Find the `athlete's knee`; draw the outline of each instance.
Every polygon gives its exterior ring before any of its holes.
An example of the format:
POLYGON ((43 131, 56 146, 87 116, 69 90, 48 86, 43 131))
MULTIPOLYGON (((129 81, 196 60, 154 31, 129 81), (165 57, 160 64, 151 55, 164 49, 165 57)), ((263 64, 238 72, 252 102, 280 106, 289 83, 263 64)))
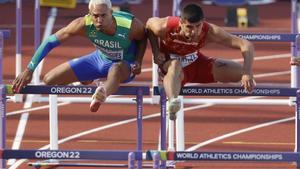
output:
POLYGON ((177 60, 172 60, 169 65, 168 69, 167 74, 168 75, 176 77, 181 78, 182 70, 182 68, 180 62, 177 60))
POLYGON ((181 65, 180 61, 176 60, 172 60, 170 63, 170 66, 169 67, 173 69, 181 69, 181 65))
POLYGON ((119 62, 114 64, 111 66, 111 67, 109 72, 115 75, 123 75, 129 73, 130 73, 130 71, 128 65, 124 62, 119 62))
POLYGON ((241 67, 239 64, 233 64, 229 65, 229 64, 225 66, 225 65, 220 64, 216 66, 212 69, 214 80, 218 81, 219 82, 225 82, 223 83, 232 82, 236 82, 240 81, 243 73, 242 65, 241 67))
POLYGON ((176 60, 172 60, 169 65, 168 70, 167 72, 170 73, 174 73, 179 75, 180 71, 181 73, 182 68, 180 62, 181 61, 176 60))
POLYGON ((52 75, 49 73, 48 73, 44 76, 43 81, 46 85, 54 85, 55 83, 54 84, 54 79, 52 75))
POLYGON ((110 69, 110 72, 119 73, 123 70, 122 69, 123 66, 121 62, 118 63, 114 64, 113 64, 110 69))

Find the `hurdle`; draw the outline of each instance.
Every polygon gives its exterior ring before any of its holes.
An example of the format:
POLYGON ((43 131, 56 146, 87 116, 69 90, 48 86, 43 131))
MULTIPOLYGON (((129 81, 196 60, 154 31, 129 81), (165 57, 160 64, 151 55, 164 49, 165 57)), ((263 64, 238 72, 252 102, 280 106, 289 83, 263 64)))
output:
MULTIPOLYGON (((295 98, 291 97, 287 99, 253 99, 241 100, 237 101, 236 99, 217 99, 219 98, 212 99, 208 98, 202 99, 197 99, 193 98, 187 99, 182 99, 182 102, 186 104, 199 104, 203 103, 218 104, 223 104, 232 105, 233 103, 237 105, 269 105, 273 104, 280 105, 289 105, 289 106, 294 104, 293 99, 295 98)), ((252 41, 265 42, 289 42, 293 43, 292 48, 299 49, 300 41, 300 34, 276 34, 254 33, 234 33, 234 35, 238 36, 245 39, 252 41)), ((178 113, 178 120, 175 121, 177 126, 176 131, 177 135, 183 136, 184 131, 183 126, 183 108, 178 113)), ((297 76, 299 69, 295 66, 291 66, 291 88, 299 86, 298 78, 297 76)), ((184 150, 184 140, 179 141, 180 137, 177 137, 177 149, 184 150)), ((169 134, 169 141, 170 149, 173 149, 174 141, 173 143, 174 137, 172 134, 169 134)), ((293 49, 292 57, 293 56, 298 58, 300 53, 293 49)), ((173 131, 172 122, 170 122, 170 127, 172 133, 173 131)))
MULTIPOLYGON (((235 35, 240 37, 251 41, 270 42, 291 42, 291 57, 299 57, 299 36, 297 28, 297 11, 298 13, 297 4, 297 0, 291 0, 291 33, 283 33, 277 34, 273 33, 232 33, 235 35)), ((257 98, 244 100, 228 99, 195 99, 185 98, 182 102, 182 108, 184 103, 193 104, 199 104, 203 103, 216 104, 233 105, 231 104, 246 105, 268 105, 272 104, 281 105, 289 105, 289 106, 294 104, 293 98, 287 99, 255 99, 257 98)), ((183 115, 183 109, 181 109, 178 115, 176 122, 176 129, 177 129, 176 133, 177 139, 176 137, 177 142, 176 149, 179 150, 184 150, 184 138, 179 136, 184 136, 183 115), (178 140, 178 138, 182 139, 179 141, 178 140)), ((300 69, 295 66, 291 66, 291 87, 298 87, 300 82, 297 76, 300 69)), ((170 134, 174 132, 174 121, 166 121, 170 123, 169 124, 169 145, 168 149, 174 150, 174 135, 170 134)), ((181 0, 173 0, 173 15, 178 16, 180 11, 179 12, 178 4, 180 4, 181 0)), ((158 86, 157 83, 153 83, 153 86, 158 86)), ((158 76, 153 76, 154 80, 158 76)), ((183 98, 180 95, 179 98, 183 98)), ((152 6, 155 8, 157 6, 152 6)), ((153 70, 155 67, 153 65, 153 70)))
MULTIPOLYGON (((259 87, 255 88, 251 94, 246 91, 241 87, 183 87, 181 90, 180 95, 185 96, 228 96, 226 97, 235 96, 261 96, 284 97, 296 97, 295 126, 296 139, 295 144, 295 152, 207 152, 185 151, 155 151, 161 154, 160 156, 165 156, 165 159, 159 159, 162 161, 170 160, 181 161, 235 161, 262 162, 266 161, 275 162, 296 162, 298 167, 300 163, 300 152, 298 148, 300 145, 300 136, 298 133, 300 129, 299 127, 300 119, 300 90, 297 88, 275 88, 259 87)), ((161 123, 162 131, 166 131, 166 95, 163 88, 155 86, 154 89, 154 95, 160 95, 161 99, 161 123)), ((166 137, 165 132, 162 132, 161 137, 163 148, 162 150, 166 150, 166 137)), ((166 165, 161 167, 166 168, 166 165)))
MULTIPOLYGON (((291 0, 291 33, 282 33, 278 34, 274 33, 247 33, 233 32, 233 34, 237 36, 251 41, 266 42, 291 42, 291 57, 299 57, 300 55, 299 51, 300 47, 300 39, 297 28, 297 11, 298 13, 297 4, 297 0, 291 0)), ((273 103, 277 105, 289 105, 289 106, 293 104, 293 98, 287 99, 260 99, 252 98, 254 99, 241 100, 237 101, 236 99, 196 99, 186 99, 182 100, 182 103, 195 104, 207 103, 212 104, 221 104, 232 105, 232 103, 242 105, 269 105, 273 103)), ((183 114, 183 110, 182 108, 178 114, 176 122, 176 136, 184 136, 183 132, 184 128, 182 122, 184 119, 183 114)), ((296 87, 300 86, 300 81, 298 76, 299 72, 299 68, 295 66, 291 66, 291 87, 296 87)), ((174 149, 174 135, 170 134, 174 131, 174 121, 169 121, 169 149, 174 149)), ((172 13, 174 16, 178 16, 180 12, 178 7, 182 0, 173 0, 173 6, 172 13)), ((184 139, 175 146, 177 150, 184 150, 184 139)), ((158 7, 153 4, 153 11, 156 11, 158 7)), ((158 83, 154 80, 153 81, 153 86, 158 86, 158 83)), ((157 73, 153 75, 153 79, 158 79, 157 73)), ((154 63, 152 66, 153 71, 157 69, 154 63)), ((177 138, 177 144, 178 142, 178 137, 177 138)), ((178 96, 181 98, 183 96, 178 96)))
MULTIPOLYGON (((293 99, 295 99, 291 97, 286 99, 254 99, 240 100, 225 98, 227 99, 219 99, 217 98, 213 99, 209 98, 199 99, 193 98, 181 99, 183 104, 215 104, 232 105, 233 103, 237 105, 269 105, 273 104, 280 105, 287 105, 289 106, 294 104, 293 99)), ((290 42, 294 44, 292 47, 299 50, 300 38, 300 34, 270 34, 260 33, 262 34, 254 33, 234 33, 234 35, 238 36, 245 39, 252 41, 265 42, 290 42)), ((176 130, 177 136, 183 136, 176 138, 177 142, 176 148, 180 150, 184 150, 184 137, 183 139, 184 134, 183 119, 183 108, 178 113, 178 117, 176 121, 176 130)), ((290 68, 292 69, 291 82, 291 87, 299 86, 299 81, 294 79, 298 79, 297 75, 299 70, 295 65, 290 68)), ((169 127, 170 132, 169 133, 169 149, 174 149, 174 138, 173 131, 174 133, 173 121, 171 121, 169 127)), ((292 56, 298 57, 299 53, 294 51, 292 56)))
MULTIPOLYGON (((51 150, 44 152, 37 151, 33 150, 28 152, 23 150, 6 150, 5 147, 6 132, 5 129, 6 94, 13 94, 11 85, 0 85, 1 90, 2 100, 0 107, 1 113, 1 122, 3 130, 2 129, 1 137, 2 139, 0 141, 3 146, 1 147, 2 151, 2 164, 4 164, 4 159, 18 158, 26 158, 23 154, 27 154, 29 156, 27 158, 41 159, 48 159, 53 155, 40 155, 41 157, 35 154, 39 153, 42 154, 56 154, 54 159, 78 159, 80 156, 80 159, 88 159, 109 160, 128 160, 130 161, 128 165, 123 165, 130 167, 135 166, 132 161, 137 160, 137 167, 140 169, 142 168, 142 160, 141 156, 142 148, 142 115, 143 95, 149 95, 150 91, 149 87, 143 86, 120 86, 119 90, 113 95, 136 95, 137 113, 137 150, 133 154, 127 151, 123 152, 124 151, 103 151, 105 152, 99 151, 80 152, 78 151, 65 151, 51 150), (57 152, 61 152, 60 154, 68 154, 63 158, 59 158, 57 152), (74 156, 78 156, 78 158, 74 158, 74 156), (131 154, 129 158, 127 157, 131 154), (87 154, 91 153, 91 155, 87 154), (116 154, 120 153, 120 155, 116 154)), ((55 95, 59 94, 70 95, 90 95, 94 93, 97 87, 93 86, 55 86, 29 85, 22 89, 20 93, 23 94, 46 94, 55 95)), ((106 164, 108 167, 113 165, 106 164)), ((69 166, 72 164, 65 164, 69 166)), ((47 164, 51 166, 51 163, 47 164)), ((61 166, 64 164, 58 164, 61 166)))

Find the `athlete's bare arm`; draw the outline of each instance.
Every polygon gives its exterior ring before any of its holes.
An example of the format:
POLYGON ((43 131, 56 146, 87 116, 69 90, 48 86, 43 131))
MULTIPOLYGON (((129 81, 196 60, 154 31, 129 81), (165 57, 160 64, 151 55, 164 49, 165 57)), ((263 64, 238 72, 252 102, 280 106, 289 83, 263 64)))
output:
POLYGON ((55 33, 56 37, 58 38, 60 42, 62 42, 73 36, 79 35, 80 36, 86 36, 85 29, 85 22, 84 17, 81 17, 74 20, 66 26, 62 28, 55 33))
POLYGON ((135 41, 137 46, 136 61, 136 62, 133 68, 132 73, 136 74, 140 74, 141 73, 141 69, 142 63, 146 48, 147 44, 147 38, 144 25, 141 21, 136 18, 134 18, 132 22, 131 28, 129 36, 130 39, 135 41))
POLYGON ((254 47, 252 43, 247 40, 238 37, 227 32, 221 28, 213 24, 210 24, 210 28, 207 37, 207 43, 212 42, 218 43, 228 47, 240 49, 243 57, 244 59, 243 71, 243 75, 241 81, 243 86, 247 88, 248 92, 249 90, 250 92, 255 84, 255 82, 253 78, 253 72, 252 67, 254 56, 254 47))
MULTIPOLYGON (((74 20, 69 24, 61 29, 55 33, 58 42, 61 43, 71 37, 77 35, 81 36, 85 36, 84 19, 85 18, 81 17, 74 20)), ((31 81, 34 69, 30 69, 27 67, 22 73, 18 75, 18 76, 13 82, 13 91, 17 93, 31 81)), ((46 45, 47 43, 48 42, 43 42, 44 44, 39 47, 41 51, 37 51, 36 52, 37 55, 36 58, 42 58, 46 56, 42 56, 41 52, 42 51, 47 51, 46 53, 50 51, 52 49, 46 49, 42 47, 45 46, 52 46, 50 45, 46 45)))
POLYGON ((152 48, 152 52, 154 57, 154 62, 159 65, 163 63, 165 60, 164 55, 159 52, 159 39, 164 39, 167 31, 167 17, 163 18, 153 17, 149 19, 148 20, 146 24, 146 28, 149 40, 152 48))
POLYGON ((207 42, 213 42, 224 45, 224 46, 228 46, 228 47, 240 49, 244 58, 244 74, 247 74, 252 75, 252 66, 254 54, 254 47, 251 42, 248 42, 250 41, 238 37, 227 32, 221 28, 215 25, 211 24, 210 23, 210 28, 209 32, 207 36, 207 42))

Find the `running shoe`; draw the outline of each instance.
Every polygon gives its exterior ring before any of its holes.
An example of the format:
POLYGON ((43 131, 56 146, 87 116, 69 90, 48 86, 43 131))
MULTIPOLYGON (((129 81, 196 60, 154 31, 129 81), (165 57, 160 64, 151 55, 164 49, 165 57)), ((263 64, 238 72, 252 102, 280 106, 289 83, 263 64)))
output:
POLYGON ((100 85, 96 90, 92 97, 92 101, 90 105, 90 111, 93 112, 97 112, 100 106, 103 102, 105 102, 107 95, 106 96, 106 91, 103 85, 100 85))
POLYGON ((167 109, 169 113, 169 116, 170 120, 176 120, 177 116, 176 118, 176 113, 180 110, 181 106, 181 102, 180 98, 173 98, 169 99, 168 103, 168 107, 167 109))

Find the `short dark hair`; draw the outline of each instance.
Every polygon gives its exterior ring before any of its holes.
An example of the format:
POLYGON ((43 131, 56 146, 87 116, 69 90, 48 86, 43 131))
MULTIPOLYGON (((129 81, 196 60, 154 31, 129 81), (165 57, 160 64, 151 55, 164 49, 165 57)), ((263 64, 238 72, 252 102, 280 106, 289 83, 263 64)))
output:
POLYGON ((195 23, 200 21, 204 19, 204 15, 202 9, 199 5, 193 4, 189 4, 185 6, 184 6, 181 11, 181 18, 188 21, 192 23, 195 23))

